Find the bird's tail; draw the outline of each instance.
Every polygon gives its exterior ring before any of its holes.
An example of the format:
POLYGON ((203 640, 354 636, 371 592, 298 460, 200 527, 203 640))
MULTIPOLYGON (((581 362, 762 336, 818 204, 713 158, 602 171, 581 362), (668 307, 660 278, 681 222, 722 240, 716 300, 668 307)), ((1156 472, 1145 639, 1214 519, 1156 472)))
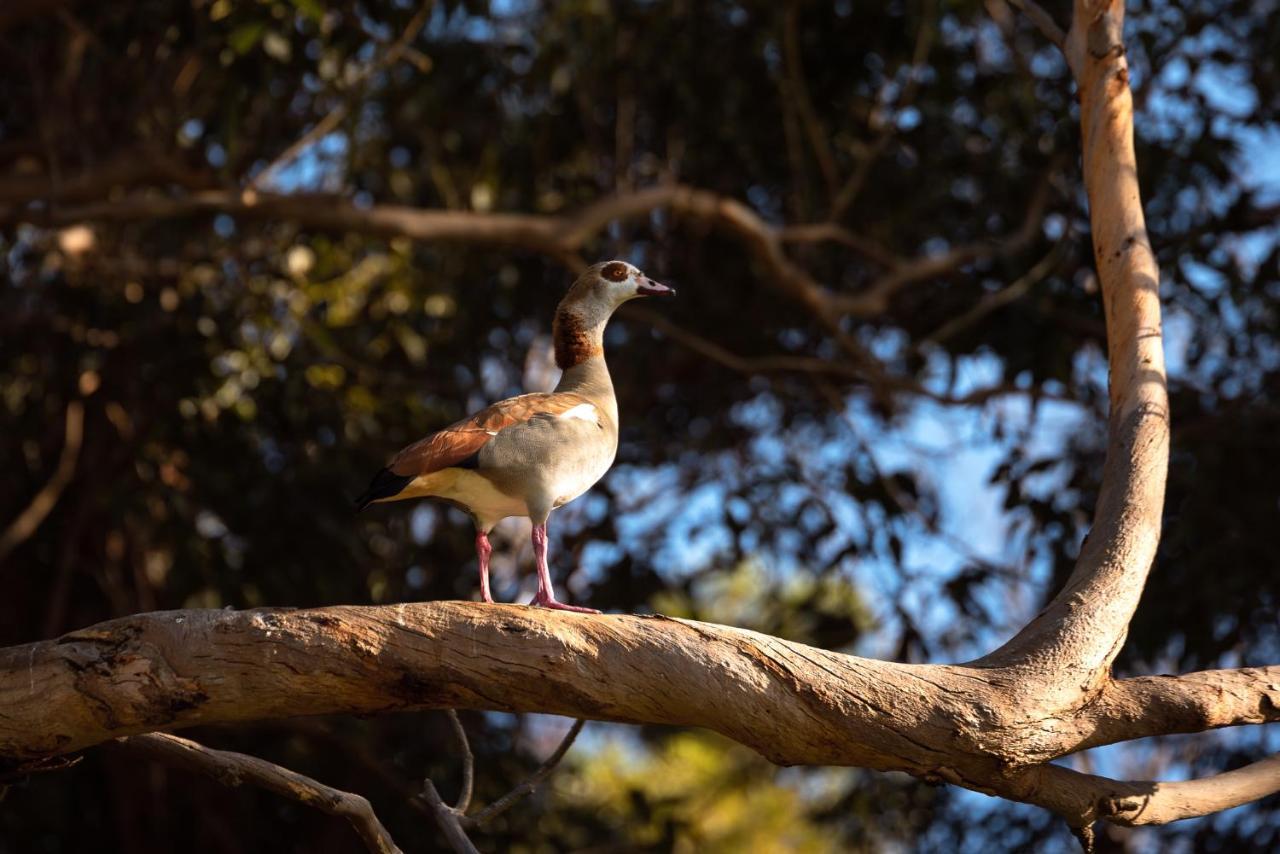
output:
POLYGON ((414 478, 410 476, 397 475, 388 468, 384 468, 374 476, 365 492, 355 499, 356 512, 360 512, 370 504, 383 499, 391 498, 403 491, 414 478))

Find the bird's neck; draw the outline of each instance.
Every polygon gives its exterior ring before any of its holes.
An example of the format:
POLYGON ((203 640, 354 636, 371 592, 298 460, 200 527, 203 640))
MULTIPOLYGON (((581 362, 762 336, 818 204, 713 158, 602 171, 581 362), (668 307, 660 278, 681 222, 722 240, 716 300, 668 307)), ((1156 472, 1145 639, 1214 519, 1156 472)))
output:
POLYGON ((563 373, 555 391, 577 393, 607 407, 616 420, 616 405, 613 387, 604 356, 603 335, 612 310, 586 305, 561 305, 557 311, 553 327, 554 348, 557 365, 563 373))
POLYGON ((611 379, 603 354, 600 354, 572 366, 564 371, 555 389, 556 392, 572 392, 587 398, 600 405, 604 406, 613 414, 616 422, 616 404, 614 390, 611 379))

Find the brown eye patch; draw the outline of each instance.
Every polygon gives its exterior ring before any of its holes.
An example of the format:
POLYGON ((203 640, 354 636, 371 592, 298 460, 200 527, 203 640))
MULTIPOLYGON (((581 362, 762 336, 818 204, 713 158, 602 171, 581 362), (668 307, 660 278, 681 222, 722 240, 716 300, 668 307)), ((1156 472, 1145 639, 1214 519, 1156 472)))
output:
POLYGON ((628 271, 626 265, 621 262, 612 262, 604 266, 601 272, 603 277, 611 281, 616 282, 622 281, 627 277, 628 271))

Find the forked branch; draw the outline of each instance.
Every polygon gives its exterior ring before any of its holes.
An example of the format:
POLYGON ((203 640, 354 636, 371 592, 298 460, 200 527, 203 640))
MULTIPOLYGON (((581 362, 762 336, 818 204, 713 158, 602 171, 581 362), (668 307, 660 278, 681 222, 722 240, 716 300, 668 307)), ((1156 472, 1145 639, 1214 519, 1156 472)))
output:
MULTIPOLYGON (((1095 819, 1130 824, 1172 821, 1248 802, 1280 789, 1280 758, 1190 783, 1134 783, 1084 775, 1049 763, 1073 752, 1126 739, 1277 720, 1277 668, 1259 668, 1115 681, 1110 673, 1157 550, 1168 460, 1169 426, 1156 263, 1145 230, 1134 155, 1132 103, 1122 41, 1123 3, 1076 1, 1072 26, 1064 38, 1050 20, 1036 23, 1063 47, 1080 92, 1085 184, 1107 328, 1111 404, 1107 458, 1092 530, 1066 587, 1015 638, 987 657, 966 665, 904 665, 843 655, 737 629, 659 617, 585 616, 517 607, 443 602, 359 609, 160 612, 117 620, 44 642, 0 651, 0 755, 17 764, 87 748, 113 738, 160 729, 340 712, 368 714, 401 709, 458 708, 552 713, 599 720, 709 727, 782 764, 850 765, 895 771, 1047 807, 1062 815, 1087 838, 1095 819)), ((739 202, 685 186, 664 186, 603 200, 571 216, 490 215, 315 203, 301 197, 209 192, 174 198, 132 197, 69 211, 9 210, 8 218, 132 219, 206 212, 296 220, 306 226, 428 239, 525 246, 559 258, 572 257, 610 221, 643 217, 660 208, 731 233, 750 250, 775 286, 814 313, 857 363, 857 342, 839 326, 839 301, 785 254, 787 234, 739 202)), ((792 239, 841 239, 841 230, 821 229, 792 239)), ((460 810, 446 806, 435 796, 461 832, 460 810)))
POLYGON ((0 651, 0 755, 15 763, 70 753, 124 735, 210 723, 233 723, 332 713, 372 714, 405 709, 458 708, 552 713, 588 719, 707 727, 747 745, 780 764, 850 765, 897 771, 1054 808, 1078 824, 1097 811, 1073 810, 1072 778, 1045 776, 1046 762, 1087 746, 1151 733, 1162 720, 1165 732, 1188 731, 1199 712, 1207 727, 1257 721, 1247 710, 1272 703, 1274 670, 1220 671, 1171 679, 1110 682, 1086 708, 1052 706, 1053 696, 1029 697, 1020 692, 1019 671, 985 666, 906 665, 847 656, 737 629, 669 618, 564 614, 518 606, 441 602, 360 608, 344 607, 314 610, 182 611, 141 615, 106 623, 58 639, 0 651), (1150 727, 1137 730, 1133 721, 1139 701, 1150 727), (1231 697, 1216 707, 1211 697, 1223 691, 1231 697))
POLYGON ((552 754, 524 781, 475 815, 468 815, 474 778, 474 757, 467 736, 455 709, 448 709, 448 716, 463 759, 463 782, 457 802, 451 807, 443 799, 431 779, 426 779, 420 797, 435 818, 451 847, 459 854, 472 854, 476 849, 466 833, 467 829, 483 825, 505 812, 521 799, 531 794, 554 770, 572 745, 585 723, 582 719, 575 721, 552 754))

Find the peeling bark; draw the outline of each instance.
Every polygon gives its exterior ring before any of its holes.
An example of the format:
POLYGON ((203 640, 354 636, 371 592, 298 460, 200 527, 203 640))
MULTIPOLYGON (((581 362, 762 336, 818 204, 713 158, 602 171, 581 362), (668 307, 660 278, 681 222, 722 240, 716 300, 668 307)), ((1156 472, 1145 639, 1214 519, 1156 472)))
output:
POLYGON ((1031 701, 1015 686, 1019 670, 959 665, 907 665, 843 655, 739 629, 661 617, 563 614, 522 606, 442 602, 372 607, 247 611, 203 610, 160 612, 111 621, 54 640, 0 650, 0 755, 15 765, 81 750, 123 736, 190 726, 337 713, 373 714, 416 709, 460 708, 549 713, 599 720, 707 727, 743 743, 779 764, 850 765, 903 772, 1056 809, 1078 824, 1096 817, 1124 820, 1127 812, 1098 808, 1099 798, 1130 798, 1139 784, 1103 782, 1044 763, 1083 747, 1148 734, 1147 724, 1163 720, 1173 732, 1255 721, 1254 708, 1275 720, 1276 669, 1228 671, 1107 683, 1095 704, 1055 706, 1055 694, 1031 701))

